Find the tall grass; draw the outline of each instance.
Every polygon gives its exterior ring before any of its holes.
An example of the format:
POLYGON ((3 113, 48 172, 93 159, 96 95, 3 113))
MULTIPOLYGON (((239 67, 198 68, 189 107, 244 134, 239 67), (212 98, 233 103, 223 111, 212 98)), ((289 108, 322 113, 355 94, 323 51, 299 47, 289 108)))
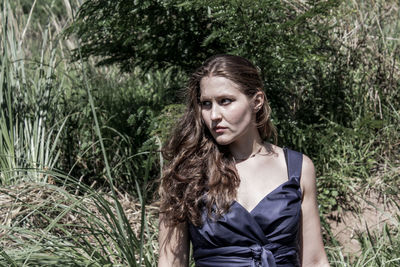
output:
POLYGON ((384 119, 388 112, 384 110, 384 106, 388 106, 392 103, 398 106, 400 102, 398 91, 398 81, 400 77, 400 70, 397 63, 400 56, 399 42, 400 40, 400 24, 399 3, 395 0, 364 0, 360 1, 354 0, 343 1, 340 11, 340 15, 335 23, 339 26, 339 30, 335 32, 337 40, 341 41, 343 50, 348 56, 348 64, 356 63, 353 75, 353 86, 359 107, 358 112, 364 112, 371 109, 377 115, 377 118, 384 119))
POLYGON ((52 122, 54 126, 48 127, 52 119, 51 108, 57 95, 62 88, 62 82, 55 78, 57 67, 56 48, 50 37, 50 32, 47 28, 42 34, 42 49, 35 63, 33 59, 25 58, 24 44, 26 33, 31 25, 31 17, 36 1, 33 2, 31 11, 25 21, 19 13, 14 14, 8 1, 3 1, 2 10, 0 14, 0 19, 2 23, 0 49, 2 50, 0 76, 0 104, 2 108, 0 112, 0 184, 11 184, 21 180, 30 180, 46 182, 49 177, 44 173, 36 170, 50 169, 54 168, 60 153, 57 149, 57 144, 66 119, 52 122))
MULTIPOLYGON (((81 68, 80 74, 83 79, 95 125, 98 143, 103 154, 107 179, 111 194, 100 193, 55 169, 60 153, 58 143, 68 117, 60 119, 52 112, 57 112, 57 100, 63 90, 71 90, 63 72, 68 69, 62 53, 60 42, 53 34, 62 28, 51 28, 50 22, 42 32, 39 56, 35 56, 35 51, 29 51, 32 57, 28 59, 24 55, 23 39, 29 29, 36 2, 34 1, 27 20, 16 14, 18 8, 11 9, 10 3, 5 0, 0 14, 2 23, 1 36, 1 47, 2 51, 0 81, 0 103, 2 107, 0 125, 1 185, 9 190, 2 190, 2 196, 12 197, 13 201, 10 210, 17 209, 0 227, 0 242, 2 246, 0 253, 0 264, 4 266, 56 266, 60 265, 93 266, 153 266, 155 262, 154 250, 152 246, 155 235, 150 232, 145 211, 146 197, 145 187, 137 184, 137 193, 140 197, 141 225, 139 232, 135 233, 116 191, 104 144, 90 87, 83 64, 78 64, 81 68), (47 197, 36 201, 29 198, 37 188, 47 197), (27 211, 18 216, 21 209, 27 211), (34 182, 29 190, 29 182, 34 182), (23 22, 17 21, 18 16, 23 22), (17 191, 10 193, 16 187, 17 191)), ((146 164, 144 182, 148 180, 150 164, 146 164)), ((74 12, 68 8, 70 2, 64 1, 72 17, 74 12)))
MULTIPOLYGON (((20 266, 57 266, 57 264, 71 264, 75 266, 153 266, 155 262, 153 245, 155 237, 154 228, 148 228, 140 241, 136 236, 140 233, 140 229, 133 230, 129 216, 124 211, 117 215, 117 209, 122 209, 122 205, 119 199, 114 198, 111 194, 101 193, 83 185, 78 186, 80 195, 71 194, 70 191, 75 191, 77 184, 75 180, 71 180, 59 174, 54 174, 55 177, 69 180, 64 187, 36 183, 32 184, 22 184, 13 189, 3 188, 0 192, 9 198, 12 204, 5 207, 14 212, 12 220, 0 226, 0 243, 3 247, 3 257, 0 257, 0 264, 5 266, 14 263, 20 266), (139 252, 142 247, 145 252, 140 256, 139 252)), ((136 211, 128 206, 124 203, 124 210, 136 211)), ((139 216, 135 219, 140 220, 139 216)))

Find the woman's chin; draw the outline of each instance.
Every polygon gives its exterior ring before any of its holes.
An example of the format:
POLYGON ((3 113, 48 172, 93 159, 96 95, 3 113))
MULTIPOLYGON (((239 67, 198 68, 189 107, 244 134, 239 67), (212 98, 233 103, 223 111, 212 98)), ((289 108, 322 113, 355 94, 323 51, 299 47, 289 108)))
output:
POLYGON ((231 138, 227 138, 222 136, 218 136, 214 137, 214 138, 217 143, 217 144, 222 145, 227 145, 231 144, 233 140, 231 138))

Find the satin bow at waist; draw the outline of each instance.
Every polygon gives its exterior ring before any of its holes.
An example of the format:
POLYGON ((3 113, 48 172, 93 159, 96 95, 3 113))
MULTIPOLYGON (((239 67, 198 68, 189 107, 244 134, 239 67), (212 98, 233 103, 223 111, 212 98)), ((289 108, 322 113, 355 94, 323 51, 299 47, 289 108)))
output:
POLYGON ((212 248, 207 249, 199 248, 194 251, 194 258, 197 266, 201 267, 238 266, 249 266, 249 262, 251 267, 276 267, 275 257, 271 251, 273 249, 274 253, 290 253, 292 249, 288 247, 277 247, 272 244, 263 245, 255 244, 250 246, 231 246, 212 248))

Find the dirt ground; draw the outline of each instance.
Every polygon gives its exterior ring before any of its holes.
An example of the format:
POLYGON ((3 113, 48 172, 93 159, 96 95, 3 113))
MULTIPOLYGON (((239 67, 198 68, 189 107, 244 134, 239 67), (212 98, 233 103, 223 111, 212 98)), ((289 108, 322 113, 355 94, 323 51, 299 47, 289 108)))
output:
POLYGON ((367 227, 370 232, 381 231, 385 224, 391 225, 395 223, 391 220, 395 219, 395 214, 400 214, 398 207, 391 201, 389 201, 376 192, 370 192, 361 196, 354 196, 354 204, 355 209, 338 212, 337 211, 332 213, 328 217, 328 223, 330 224, 332 233, 336 239, 342 246, 342 251, 345 254, 350 254, 357 255, 361 249, 357 238, 360 233, 367 233, 367 227))

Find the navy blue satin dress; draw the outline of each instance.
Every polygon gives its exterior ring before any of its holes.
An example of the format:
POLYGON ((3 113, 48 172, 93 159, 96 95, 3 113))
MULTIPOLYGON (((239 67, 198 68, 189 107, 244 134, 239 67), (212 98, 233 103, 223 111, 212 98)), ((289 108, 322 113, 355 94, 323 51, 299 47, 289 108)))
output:
POLYGON ((189 223, 190 238, 193 245, 193 254, 196 266, 203 267, 254 267, 258 266, 267 267, 289 267, 300 266, 298 254, 298 239, 301 214, 301 196, 300 179, 302 164, 302 154, 292 150, 284 148, 288 170, 288 180, 276 188, 262 199, 252 211, 248 211, 235 200, 232 204, 229 211, 216 220, 208 218, 206 210, 203 211, 203 224, 200 228, 189 223))

